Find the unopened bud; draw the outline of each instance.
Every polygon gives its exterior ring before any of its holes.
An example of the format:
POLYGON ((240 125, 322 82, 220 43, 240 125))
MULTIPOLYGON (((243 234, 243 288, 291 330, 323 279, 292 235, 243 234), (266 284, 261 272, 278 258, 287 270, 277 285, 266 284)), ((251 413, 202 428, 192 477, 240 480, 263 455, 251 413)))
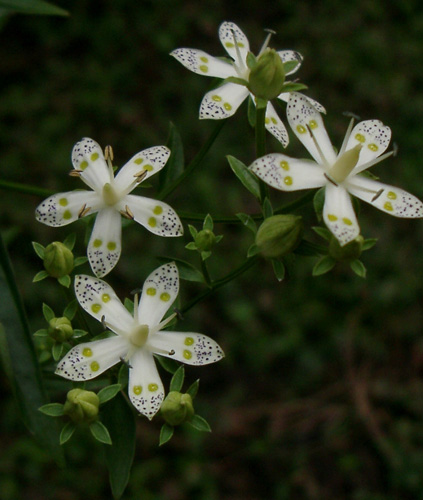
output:
POLYGON ((48 333, 51 338, 59 342, 63 342, 71 338, 73 334, 73 329, 71 323, 69 319, 65 317, 60 317, 58 318, 52 318, 49 323, 48 333))
POLYGON ((297 247, 301 240, 303 232, 303 226, 302 217, 289 214, 284 215, 276 215, 266 218, 256 233, 256 244, 263 256, 267 258, 274 258, 281 257, 291 252, 297 247))
POLYGON ((96 393, 80 389, 73 389, 68 392, 66 401, 64 405, 64 414, 69 416, 75 423, 80 423, 84 422, 89 423, 93 421, 97 418, 100 402, 96 393))
POLYGON ((74 259, 73 254, 62 242, 54 242, 45 247, 44 260, 44 266, 49 275, 56 278, 60 278, 70 273, 74 266, 74 259))
POLYGON ((192 399, 189 394, 183 394, 172 390, 167 396, 161 406, 161 414, 167 423, 173 426, 179 425, 190 420, 194 415, 194 411, 192 399))
POLYGON ((359 258, 362 252, 362 248, 364 239, 360 234, 354 240, 343 246, 341 246, 336 238, 332 236, 329 246, 329 255, 335 259, 339 261, 349 262, 355 260, 359 258))
POLYGON ((285 72, 282 60, 275 50, 267 48, 260 56, 251 70, 249 77, 249 89, 255 96, 267 100, 275 99, 282 91, 285 79, 285 72))
POLYGON ((200 231, 199 231, 197 235, 195 237, 195 243, 198 250, 202 252, 205 251, 210 251, 214 245, 216 237, 212 231, 208 229, 204 229, 200 231))

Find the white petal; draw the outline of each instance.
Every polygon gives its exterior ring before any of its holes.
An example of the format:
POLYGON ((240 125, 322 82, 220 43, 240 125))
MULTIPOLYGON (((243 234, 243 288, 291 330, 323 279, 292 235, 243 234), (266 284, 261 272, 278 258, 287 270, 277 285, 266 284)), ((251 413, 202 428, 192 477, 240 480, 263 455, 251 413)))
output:
POLYGON ((249 94, 248 89, 242 85, 229 82, 207 93, 204 97, 200 105, 199 119, 223 119, 232 116, 249 94))
POLYGON ((314 188, 323 186, 326 182, 323 169, 318 165, 312 161, 294 159, 282 154, 275 153, 259 158, 249 167, 256 175, 270 186, 283 191, 294 191, 304 189, 314 188))
POLYGON ((285 126, 277 114, 272 104, 268 101, 266 112, 265 127, 285 148, 289 142, 289 138, 288 133, 285 126))
POLYGON ((358 170, 360 166, 380 156, 388 147, 391 137, 391 130, 388 126, 384 126, 382 122, 378 120, 367 120, 359 123, 354 127, 350 135, 346 148, 346 150, 352 149, 354 147, 358 144, 362 145, 358 162, 355 170, 358 170))
POLYGON ((282 62, 294 61, 298 61, 299 64, 292 70, 291 71, 286 73, 286 75, 289 75, 295 73, 300 67, 303 60, 303 56, 298 52, 291 50, 283 50, 277 52, 281 58, 282 62))
POLYGON ((88 244, 87 253, 90 264, 93 271, 96 276, 101 277, 106 275, 114 268, 118 261, 121 253, 121 215, 113 206, 100 210, 96 218, 90 239, 88 244))
POLYGON ((312 105, 307 97, 297 92, 291 92, 287 108, 287 115, 290 126, 299 139, 318 163, 323 164, 324 162, 316 146, 315 141, 317 142, 328 164, 332 164, 336 161, 336 156, 329 138, 326 131, 323 121, 320 114, 314 106, 312 105), (314 135, 314 140, 309 131, 308 126, 314 135))
POLYGON ((224 357, 223 351, 217 343, 209 337, 202 334, 189 332, 184 332, 162 331, 152 336, 148 341, 148 346, 154 353, 156 348, 160 354, 170 358, 187 364, 199 366, 216 362, 224 357), (169 352, 169 355, 163 354, 163 350, 169 352))
POLYGON ((80 305, 85 311, 99 321, 101 321, 103 317, 110 329, 116 333, 129 331, 132 327, 134 321, 132 316, 124 306, 110 285, 104 281, 87 275, 77 275, 75 278, 75 294, 80 305))
POLYGON ((345 184, 350 193, 366 202, 387 213, 396 217, 411 218, 419 218, 423 217, 423 203, 415 196, 403 190, 396 187, 378 182, 363 176, 356 176, 345 184))
POLYGON ((84 138, 75 144, 72 151, 72 162, 75 169, 82 170, 81 179, 90 187, 100 192, 105 183, 110 183, 110 173, 101 148, 97 142, 89 138, 84 138))
POLYGON ((119 360, 127 354, 129 346, 126 340, 117 336, 99 340, 92 342, 83 343, 79 344, 73 348, 67 354, 59 363, 55 372, 56 374, 68 379, 75 381, 80 381, 89 380, 96 377, 120 361, 119 360))
POLYGON ((196 73, 201 75, 222 78, 224 79, 230 76, 237 76, 236 72, 232 64, 212 56, 205 52, 197 49, 185 48, 179 48, 170 53, 170 54, 188 69, 196 73))
POLYGON ((66 225, 78 219, 82 209, 90 207, 92 209, 85 215, 89 215, 96 212, 102 207, 103 203, 102 199, 95 192, 83 190, 74 191, 56 194, 44 200, 36 209, 35 216, 38 221, 50 226, 57 227, 66 225))
POLYGON ((139 412, 151 420, 160 408, 164 398, 164 388, 157 370, 153 356, 151 353, 143 349, 138 349, 129 360, 130 369, 129 374, 128 394, 132 403, 139 412))
POLYGON ((161 170, 165 165, 171 153, 168 147, 162 146, 156 146, 143 150, 135 155, 119 170, 115 178, 114 183, 118 190, 124 191, 132 185, 136 179, 136 176, 146 171, 146 174, 143 180, 147 179, 161 170))
POLYGON ((229 22, 223 22, 219 28, 219 37, 221 42, 223 46, 230 56, 234 59, 237 64, 242 63, 245 67, 246 58, 249 51, 250 51, 249 42, 247 38, 243 32, 235 23, 229 22), (241 56, 241 61, 239 61, 238 52, 235 46, 235 39, 241 56))
POLYGON ((183 226, 176 212, 167 204, 163 202, 135 195, 127 195, 117 206, 123 211, 127 205, 134 217, 134 220, 142 225, 147 229, 154 234, 166 237, 175 237, 183 235, 183 226))
POLYGON ((145 324, 151 327, 157 326, 176 298, 179 290, 179 278, 177 266, 172 262, 164 265, 158 268, 150 274, 144 283, 141 297, 138 308, 138 320, 139 324, 145 324))
POLYGON ((360 229, 354 212, 349 194, 343 186, 338 186, 328 183, 326 186, 324 210, 323 211, 323 216, 325 223, 329 229, 338 240, 341 246, 343 246, 356 238, 360 233, 360 229))

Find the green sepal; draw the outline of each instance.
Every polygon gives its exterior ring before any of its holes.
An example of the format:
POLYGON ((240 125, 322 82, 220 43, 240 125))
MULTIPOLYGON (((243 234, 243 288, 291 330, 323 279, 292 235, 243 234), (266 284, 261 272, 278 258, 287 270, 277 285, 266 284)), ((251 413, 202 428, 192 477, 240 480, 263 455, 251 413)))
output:
POLYGON ((174 427, 166 423, 161 427, 161 428, 159 440, 159 446, 161 446, 167 442, 171 439, 174 433, 174 427))
POLYGON ((171 359, 163 356, 155 355, 154 356, 155 358, 166 371, 172 374, 176 372, 180 365, 177 361, 171 359))
POLYGON ((196 396, 198 392, 200 379, 198 379, 187 389, 186 393, 190 395, 193 401, 196 396))
POLYGON ((319 276, 324 274, 332 270, 336 263, 336 260, 329 256, 324 256, 316 263, 313 269, 312 274, 314 276, 319 276))
POLYGON ((263 214, 265 218, 268 218, 272 216, 273 214, 273 208, 270 201, 268 197, 266 197, 263 203, 262 208, 263 214))
POLYGON ((248 167, 235 157, 228 155, 227 158, 231 168, 240 181, 249 192, 254 195, 257 200, 261 201, 260 186, 259 182, 257 178, 248 168, 248 167))
POLYGON ((255 235, 257 231, 257 227, 256 223, 252 217, 250 215, 242 213, 237 213, 236 216, 243 224, 246 227, 255 235))
POLYGON ((76 429, 76 427, 74 423, 73 422, 69 422, 64 425, 64 426, 61 431, 59 440, 60 444, 60 445, 64 445, 72 436, 76 429))
POLYGON ((206 420, 202 417, 196 414, 195 414, 190 421, 186 422, 196 429, 203 432, 211 432, 211 430, 210 426, 206 420))
POLYGON ((282 88, 282 93, 293 92, 297 92, 302 90, 306 90, 308 87, 302 83, 286 82, 282 88))
POLYGON ((68 235, 63 242, 64 245, 71 251, 73 250, 76 240, 76 234, 74 233, 72 233, 68 235))
POLYGON ((112 445, 112 441, 108 430, 103 423, 97 420, 97 421, 93 422, 89 427, 92 434, 96 440, 104 444, 111 445, 112 445))
POLYGON ((225 83, 232 83, 240 85, 247 87, 248 85, 248 81, 238 77, 232 77, 232 76, 225 79, 225 83))
POLYGON ((46 321, 49 322, 55 317, 55 313, 54 312, 47 304, 43 303, 42 308, 43 315, 46 321))
POLYGON ((46 329, 38 329, 33 335, 36 337, 44 337, 48 336, 48 330, 46 329))
POLYGON ((79 256, 81 257, 76 257, 74 260, 74 268, 82 265, 88 262, 88 258, 85 256, 79 256))
POLYGON ((51 417, 60 417, 64 415, 63 409, 64 405, 59 403, 49 403, 39 408, 39 411, 46 415, 50 416, 51 417))
POLYGON ((195 242, 189 242, 186 246, 185 244, 185 248, 189 250, 197 250, 197 246, 196 246, 195 242))
POLYGON ((369 239, 365 239, 363 243, 362 248, 363 251, 371 249, 377 242, 379 240, 375 238, 371 238, 369 239))
POLYGON ((52 355, 55 362, 56 360, 56 362, 61 359, 63 351, 64 346, 63 345, 61 342, 55 342, 52 348, 52 355))
POLYGON ((248 52, 246 59, 247 66, 250 70, 254 68, 255 67, 257 63, 257 59, 255 55, 251 52, 248 52))
POLYGON ((73 332, 73 336, 71 337, 75 339, 80 338, 88 334, 88 332, 84 330, 80 329, 75 329, 73 332))
POLYGON ((296 67, 300 65, 300 61, 296 60, 292 60, 290 61, 284 62, 283 65, 285 73, 286 74, 287 74, 295 70, 296 67))
POLYGON ((248 248, 247 255, 247 257, 252 257, 259 253, 260 251, 259 247, 254 243, 248 248))
POLYGON ((119 384, 114 384, 106 387, 100 390, 97 394, 98 397, 100 402, 100 405, 110 400, 116 396, 122 388, 120 384, 118 383, 119 384))
POLYGON ((185 374, 185 372, 184 365, 181 365, 176 371, 173 375, 173 376, 170 383, 169 391, 173 391, 180 392, 182 388, 184 380, 185 374))
POLYGON ((92 337, 91 341, 94 341, 101 340, 113 337, 117 336, 116 335, 116 334, 109 330, 106 330, 92 337))
POLYGON ((285 276, 285 267, 284 263, 280 260, 276 259, 271 259, 273 269, 275 276, 280 283, 284 278, 285 276))
POLYGON ((69 288, 69 287, 71 283, 71 279, 69 275, 65 275, 57 279, 59 283, 63 286, 67 288, 69 288))
POLYGON ((363 263, 358 259, 357 259, 350 262, 350 266, 353 272, 357 275, 362 278, 366 278, 366 275, 367 271, 363 263))
POLYGON ((203 261, 210 257, 212 253, 211 251, 204 251, 202 252, 201 253, 201 257, 203 261))
POLYGON ((314 232, 326 240, 331 240, 332 236, 332 234, 329 229, 328 229, 324 227, 316 226, 312 227, 312 228, 314 232))
POLYGON ((189 224, 188 227, 191 235, 194 239, 196 237, 198 233, 197 229, 193 226, 189 224))
POLYGON ((43 260, 44 258, 45 251, 45 247, 39 243, 34 241, 32 243, 34 250, 39 257, 43 260))
POLYGON ((204 220, 203 225, 203 230, 208 230, 213 231, 214 225, 212 217, 210 214, 207 214, 204 220))
POLYGON ((64 316, 71 321, 75 316, 78 307, 78 303, 76 299, 74 299, 68 304, 64 311, 63 316, 64 316))
POLYGON ((49 275, 46 270, 41 270, 43 271, 39 271, 34 277, 32 281, 35 282, 41 281, 42 280, 50 276, 49 275))
POLYGON ((248 121, 251 127, 253 128, 255 127, 256 119, 256 108, 253 100, 250 94, 248 101, 248 121))

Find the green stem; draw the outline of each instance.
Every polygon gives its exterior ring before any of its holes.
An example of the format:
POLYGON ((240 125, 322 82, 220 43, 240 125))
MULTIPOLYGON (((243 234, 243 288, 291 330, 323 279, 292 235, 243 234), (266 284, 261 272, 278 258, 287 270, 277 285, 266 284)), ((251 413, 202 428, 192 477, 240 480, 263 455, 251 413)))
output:
POLYGON ((187 304, 181 309, 181 313, 185 313, 195 305, 199 302, 203 300, 215 292, 219 288, 223 286, 245 272, 257 262, 258 258, 259 257, 255 256, 249 258, 242 264, 237 268, 219 280, 214 281, 209 289, 201 293, 195 297, 187 304))
POLYGON ((211 134, 207 140, 203 145, 197 154, 193 159, 187 166, 180 176, 172 183, 163 189, 159 194, 158 199, 161 200, 165 199, 170 193, 174 191, 179 184, 200 164, 207 153, 213 144, 226 122, 226 120, 219 120, 216 126, 211 134))
POLYGON ((208 286, 212 286, 212 280, 211 280, 206 261, 201 258, 201 266, 204 278, 208 286))
POLYGON ((2 180, 0 180, 0 188, 2 188, 9 191, 18 192, 25 194, 30 194, 42 197, 46 197, 50 196, 55 193, 51 191, 46 189, 34 187, 34 186, 2 180))

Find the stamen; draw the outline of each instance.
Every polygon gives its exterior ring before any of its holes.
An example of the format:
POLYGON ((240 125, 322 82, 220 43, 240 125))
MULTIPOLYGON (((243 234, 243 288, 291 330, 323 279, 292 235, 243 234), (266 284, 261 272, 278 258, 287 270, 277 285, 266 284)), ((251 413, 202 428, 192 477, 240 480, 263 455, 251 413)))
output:
POLYGON ((130 369, 132 369, 132 367, 129 363, 129 359, 121 357, 120 356, 120 361, 124 364, 130 369))
POLYGON ((380 189, 372 199, 371 201, 373 202, 377 200, 381 195, 384 191, 383 187, 382 189, 380 189))
POLYGON ((339 157, 345 152, 348 141, 350 137, 354 122, 355 118, 355 116, 352 116, 352 119, 351 119, 344 138, 341 148, 338 154, 338 158, 339 157))
POLYGON ((106 330, 108 329, 108 326, 105 320, 105 316, 104 314, 101 318, 101 323, 105 331, 106 330))
POLYGON ((337 187, 338 187, 338 184, 329 176, 325 173, 324 172, 324 177, 330 182, 337 187))
POLYGON ((91 209, 91 207, 86 207, 86 204, 84 204, 81 208, 78 214, 78 218, 80 218, 86 215, 91 209))
POLYGON ((322 150, 315 137, 312 131, 312 130, 308 124, 306 124, 306 128, 307 128, 319 154, 322 160, 323 164, 327 167, 329 167, 329 164, 324 155, 322 150))
POLYGON ((399 148, 397 143, 395 141, 393 144, 393 151, 392 153, 394 157, 397 156, 397 155, 399 148))
POLYGON ((169 355, 174 355, 175 354, 175 350, 171 349, 173 350, 169 351, 169 355))
POLYGON ((268 34, 257 56, 258 57, 265 51, 268 46, 270 39, 272 35, 276 34, 276 31, 269 29, 264 29, 264 31, 268 33, 268 34))
POLYGON ((75 169, 69 172, 69 176, 78 177, 80 177, 82 172, 84 171, 81 170, 75 169))
POLYGON ((108 144, 105 148, 105 158, 107 162, 109 170, 110 180, 112 181, 114 177, 113 165, 112 162, 114 158, 114 155, 112 147, 109 145, 108 144))
POLYGON ((134 176, 136 179, 136 183, 138 183, 138 184, 142 182, 146 176, 147 176, 148 172, 147 170, 142 170, 144 171, 141 171, 136 174, 134 174, 134 176))
POLYGON ((134 298, 134 319, 137 324, 138 322, 138 311, 139 297, 138 293, 135 293, 134 298))
POLYGON ((179 309, 175 307, 174 309, 175 313, 177 316, 179 320, 184 320, 184 317, 182 313, 179 309))
POLYGON ((346 111, 342 113, 344 116, 352 118, 356 120, 360 120, 361 118, 360 116, 354 113, 349 111, 346 111))
POLYGON ((120 211, 121 215, 128 219, 132 220, 134 219, 134 215, 127 205, 125 206, 125 210, 122 210, 120 211))
POLYGON ((234 44, 236 51, 237 56, 238 60, 236 65, 235 63, 234 66, 239 76, 242 78, 242 76, 245 72, 247 68, 246 67, 244 62, 242 59, 241 53, 236 39, 235 32, 232 28, 231 30, 234 40, 234 44), (238 63, 239 64, 239 68, 238 66, 238 63))
POLYGON ((152 328, 150 334, 152 335, 163 330, 177 315, 178 314, 174 313, 167 318, 158 325, 152 328))
POLYGON ((356 175, 369 168, 373 166, 391 156, 395 154, 395 148, 394 150, 384 154, 379 157, 364 164, 354 170, 354 175, 356 175))

